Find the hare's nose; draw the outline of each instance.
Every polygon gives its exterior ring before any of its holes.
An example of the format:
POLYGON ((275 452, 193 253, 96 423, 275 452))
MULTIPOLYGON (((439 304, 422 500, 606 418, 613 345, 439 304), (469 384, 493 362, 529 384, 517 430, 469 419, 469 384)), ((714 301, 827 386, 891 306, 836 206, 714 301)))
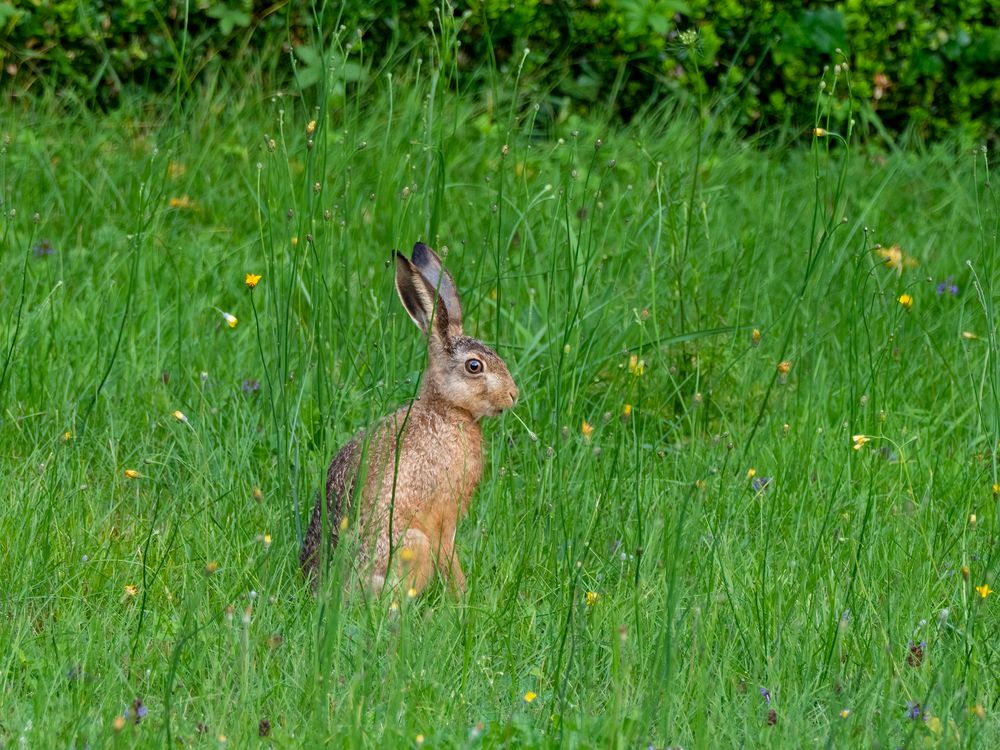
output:
POLYGON ((512 406, 516 403, 518 396, 518 389, 515 387, 508 392, 510 399, 510 405, 512 406))

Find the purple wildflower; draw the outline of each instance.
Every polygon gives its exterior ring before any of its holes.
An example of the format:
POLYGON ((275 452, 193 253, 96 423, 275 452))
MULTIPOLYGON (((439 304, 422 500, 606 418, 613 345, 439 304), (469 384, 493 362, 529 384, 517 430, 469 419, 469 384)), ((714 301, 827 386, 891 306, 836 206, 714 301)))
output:
POLYGON ((42 257, 51 255, 55 253, 55 249, 51 242, 46 239, 42 239, 33 246, 33 252, 36 257, 42 257))
POLYGON ((259 391, 260 387, 260 384, 258 380, 253 378, 247 378, 242 381, 242 391, 247 394, 255 393, 259 391))
POLYGON ((906 715, 908 719, 915 720, 922 716, 922 710, 920 704, 912 701, 907 701, 907 706, 906 715))
POLYGON ((148 714, 148 708, 144 705, 142 700, 137 697, 130 708, 126 708, 124 712, 124 718, 128 719, 132 718, 136 724, 140 723, 148 714))
POLYGON ((752 487, 755 492, 762 492, 771 488, 773 478, 764 476, 755 476, 752 481, 752 487))
POLYGON ((942 296, 946 292, 952 296, 957 296, 959 292, 958 286, 953 282, 953 278, 949 276, 946 280, 937 285, 937 295, 942 296))
POLYGON ((764 687, 760 687, 759 692, 762 698, 764 699, 765 703, 769 705, 771 701, 771 694, 769 690, 764 687))

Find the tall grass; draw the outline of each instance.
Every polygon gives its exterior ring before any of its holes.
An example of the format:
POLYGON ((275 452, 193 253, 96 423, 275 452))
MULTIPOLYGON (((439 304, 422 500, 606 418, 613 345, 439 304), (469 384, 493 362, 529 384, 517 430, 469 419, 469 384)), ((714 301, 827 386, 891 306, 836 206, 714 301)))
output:
MULTIPOLYGON (((549 100, 510 70, 491 68, 474 87, 456 61, 461 19, 446 19, 419 59, 381 61, 353 35, 327 38, 324 84, 269 96, 220 82, 215 94, 168 113, 132 105, 102 116, 67 112, 53 100, 0 115, 2 198, 0 564, 5 576, 0 601, 0 743, 34 746, 248 745, 264 732, 275 746, 540 746, 597 747, 790 745, 991 747, 997 743, 997 599, 974 588, 996 582, 997 347, 995 333, 996 192, 984 175, 988 155, 936 150, 887 155, 865 149, 820 94, 819 120, 764 147, 699 121, 707 114, 665 106, 626 124, 552 114, 549 100), (296 566, 303 521, 339 444, 413 395, 426 351, 394 296, 390 252, 421 239, 445 252, 462 294, 468 327, 504 356, 523 394, 515 415, 487 422, 487 473, 457 539, 470 590, 460 602, 436 585, 418 600, 366 600, 333 582, 313 596, 296 566), (917 263, 890 269, 880 252, 896 244, 917 263), (248 271, 264 276, 252 293, 242 282, 248 271), (814 125, 841 136, 811 137, 814 125)), ((332 565, 349 577, 352 545, 343 543, 332 565)))

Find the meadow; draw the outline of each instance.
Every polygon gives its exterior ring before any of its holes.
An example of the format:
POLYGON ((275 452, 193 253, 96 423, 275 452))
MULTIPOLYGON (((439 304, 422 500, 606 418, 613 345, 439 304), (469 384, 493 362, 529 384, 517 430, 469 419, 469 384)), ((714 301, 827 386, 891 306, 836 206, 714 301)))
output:
POLYGON ((996 336, 997 188, 990 184, 988 152, 943 144, 879 148, 824 106, 845 84, 829 71, 816 120, 750 140, 731 133, 712 109, 663 104, 631 120, 567 114, 510 74, 469 84, 442 58, 432 56, 362 79, 350 63, 333 64, 323 85, 281 94, 231 82, 154 106, 138 98, 102 115, 46 98, 0 112, 0 498, 0 747, 602 747, 996 747, 1000 742, 997 451, 1000 432, 1000 350, 996 336), (413 396, 427 350, 393 291, 392 252, 422 240, 442 251, 464 297, 466 328, 505 358, 522 394, 513 412, 485 423, 486 474, 456 540, 470 589, 458 600, 436 582, 424 596, 366 599, 332 579, 351 577, 351 545, 340 545, 330 582, 313 595, 296 562, 302 532, 329 459, 347 438, 413 396))

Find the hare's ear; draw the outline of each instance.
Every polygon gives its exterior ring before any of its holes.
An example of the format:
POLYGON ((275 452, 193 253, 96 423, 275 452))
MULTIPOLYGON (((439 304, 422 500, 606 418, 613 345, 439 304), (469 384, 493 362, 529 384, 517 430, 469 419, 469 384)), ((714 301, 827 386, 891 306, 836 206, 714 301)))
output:
POLYGON ((439 256, 428 246, 419 242, 414 245, 412 256, 412 263, 432 288, 436 290, 448 313, 449 332, 450 336, 459 336, 463 334, 462 311, 456 285, 451 275, 444 268, 439 256))
POLYGON ((448 311, 433 289, 409 260, 403 254, 396 252, 396 276, 395 280, 397 292, 402 303, 410 317, 420 330, 433 338, 440 338, 442 343, 446 345, 448 340, 448 311))

